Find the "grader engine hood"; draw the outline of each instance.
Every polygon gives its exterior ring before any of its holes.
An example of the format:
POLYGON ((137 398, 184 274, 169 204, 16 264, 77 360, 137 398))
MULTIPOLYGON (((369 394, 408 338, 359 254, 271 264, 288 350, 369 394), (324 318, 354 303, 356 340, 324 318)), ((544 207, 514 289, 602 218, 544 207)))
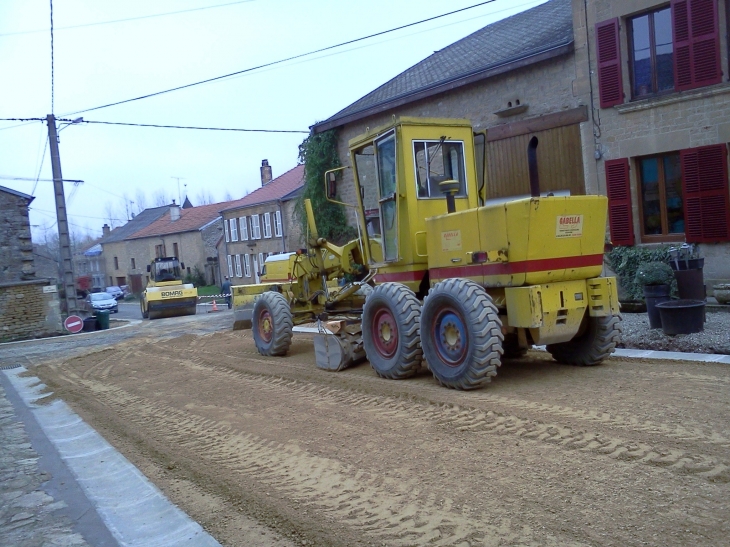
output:
POLYGON ((455 277, 467 277, 489 287, 509 287, 592 278, 601 274, 603 259, 603 245, 607 214, 607 199, 603 196, 569 196, 557 197, 527 198, 435 217, 427 220, 429 269, 431 281, 455 277))

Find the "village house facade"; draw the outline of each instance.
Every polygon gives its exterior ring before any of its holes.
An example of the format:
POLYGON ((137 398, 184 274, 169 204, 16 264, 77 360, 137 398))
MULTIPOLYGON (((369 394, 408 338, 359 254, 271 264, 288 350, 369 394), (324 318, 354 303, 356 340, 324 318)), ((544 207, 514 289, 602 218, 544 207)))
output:
POLYGON ((28 209, 34 197, 23 193, 0 186, 0 342, 45 336, 61 332, 62 328, 59 299, 55 280, 36 277, 28 209))
POLYGON ((218 247, 218 255, 223 275, 227 275, 234 285, 258 283, 265 259, 270 255, 288 251, 295 251, 303 246, 301 227, 295 216, 296 199, 303 189, 304 165, 299 165, 273 180, 267 160, 263 160, 261 168, 261 187, 243 198, 234 202, 228 202, 227 206, 220 210, 223 220, 224 236, 218 247))
MULTIPOLYGON (((526 146, 533 136, 538 137, 538 168, 541 191, 609 195, 610 219, 607 235, 617 245, 639 245, 697 243, 705 258, 705 278, 708 288, 717 281, 730 281, 730 224, 727 144, 730 139, 730 94, 727 38, 730 0, 553 0, 493 24, 437 52, 311 129, 316 133, 336 128, 340 160, 349 165, 348 140, 397 116, 469 119, 478 135, 475 146, 485 148, 487 199, 530 194, 526 146)), ((345 170, 339 189, 342 201, 356 203, 351 171, 345 170)))

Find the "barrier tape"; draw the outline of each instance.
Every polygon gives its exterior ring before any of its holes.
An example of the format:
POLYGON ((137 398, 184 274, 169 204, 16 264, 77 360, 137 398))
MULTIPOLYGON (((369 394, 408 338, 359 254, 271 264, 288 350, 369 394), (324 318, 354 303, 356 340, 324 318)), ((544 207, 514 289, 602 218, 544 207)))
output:
POLYGON ((199 300, 205 298, 224 298, 232 296, 232 294, 218 294, 216 295, 209 295, 199 296, 197 297, 199 300))

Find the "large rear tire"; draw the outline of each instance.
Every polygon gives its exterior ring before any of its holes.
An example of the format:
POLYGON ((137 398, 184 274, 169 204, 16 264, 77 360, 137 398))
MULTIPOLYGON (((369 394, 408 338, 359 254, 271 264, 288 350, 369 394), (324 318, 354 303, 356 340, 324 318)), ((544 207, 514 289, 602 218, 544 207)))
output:
POLYGON ((258 351, 261 355, 270 356, 282 356, 286 354, 291 344, 293 324, 291 309, 285 297, 277 292, 269 291, 261 294, 256 300, 253 311, 253 338, 258 351))
POLYGON ((436 284, 429 292, 425 299, 421 317, 421 335, 424 357, 435 378, 446 387, 465 390, 476 389, 490 382, 501 362, 503 335, 497 309, 488 293, 478 284, 469 280, 454 278, 436 284))
POLYGON ((420 323, 421 305, 413 292, 407 287, 399 283, 385 283, 375 287, 368 297, 363 308, 362 327, 363 344, 366 355, 371 366, 380 377, 392 379, 402 379, 413 375, 419 370, 422 358, 422 352, 420 344, 420 323))
POLYGON ((553 357, 558 362, 571 365, 586 366, 598 365, 612 354, 620 340, 622 332, 622 318, 620 314, 606 317, 586 317, 587 324, 583 333, 568 342, 547 345, 546 349, 553 357))

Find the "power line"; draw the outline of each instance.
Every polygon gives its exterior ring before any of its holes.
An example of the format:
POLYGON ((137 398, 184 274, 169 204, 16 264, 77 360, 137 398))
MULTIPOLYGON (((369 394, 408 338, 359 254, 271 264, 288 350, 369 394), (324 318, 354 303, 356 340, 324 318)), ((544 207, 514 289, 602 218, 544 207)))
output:
MULTIPOLYGON (((118 122, 100 121, 84 120, 80 123, 111 125, 141 127, 164 128, 183 129, 200 130, 221 131, 244 132, 273 133, 309 133, 309 131, 297 130, 284 130, 262 129, 225 128, 210 127, 190 126, 166 125, 152 124, 132 123, 118 122)), ((62 122, 66 120, 58 120, 62 122)))
MULTIPOLYGON (((163 13, 153 14, 128 18, 104 21, 60 27, 57 27, 56 30, 65 30, 118 23, 146 19, 178 14, 204 10, 252 2, 256 0, 239 0, 239 1, 215 5, 163 13)), ((39 29, 35 30, 20 31, 4 33, 0 33, 0 37, 36 33, 47 32, 48 29, 39 29)))
MULTIPOLYGON (((42 179, 35 177, 20 177, 4 176, 0 175, 0 180, 30 181, 33 182, 43 181, 44 182, 53 182, 55 179, 42 179)), ((68 179, 60 179, 64 182, 83 183, 85 182, 82 180, 68 179)))
POLYGON ((293 56, 279 60, 223 75, 144 95, 91 108, 80 110, 62 115, 73 115, 127 103, 152 97, 220 80, 241 74, 322 52, 358 42, 414 26, 478 7, 494 2, 496 0, 487 0, 476 4, 428 18, 369 35, 293 56))

